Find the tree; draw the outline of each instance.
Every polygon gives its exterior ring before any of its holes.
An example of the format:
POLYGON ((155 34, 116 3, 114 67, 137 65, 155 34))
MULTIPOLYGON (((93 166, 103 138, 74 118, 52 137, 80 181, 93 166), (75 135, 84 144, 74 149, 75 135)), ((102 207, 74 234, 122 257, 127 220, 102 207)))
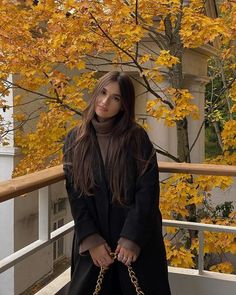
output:
MULTIPOLYGON (((198 119, 198 108, 192 103, 193 96, 183 85, 183 73, 182 66, 184 50, 201 46, 218 38, 226 48, 233 49, 229 41, 235 32, 229 25, 235 23, 235 2, 225 1, 222 5, 222 16, 214 19, 206 16, 204 2, 200 0, 185 1, 177 0, 154 1, 150 0, 96 0, 77 0, 58 1, 54 0, 34 1, 1 1, 0 12, 2 23, 0 34, 0 64, 1 70, 0 79, 0 90, 2 94, 0 100, 0 107, 6 112, 10 107, 4 98, 12 88, 19 92, 14 98, 15 118, 17 125, 16 145, 20 146, 25 156, 15 170, 15 176, 61 163, 61 149, 63 139, 68 130, 74 127, 86 105, 86 93, 92 90, 96 81, 96 73, 103 67, 111 66, 138 72, 141 78, 136 80, 155 98, 148 102, 147 113, 158 120, 164 120, 168 127, 176 127, 177 139, 177 157, 161 150, 157 151, 178 162, 191 162, 188 134, 188 121, 190 117, 194 119, 198 119), (37 120, 35 130, 26 132, 28 120, 37 120), (168 86, 160 89, 159 83, 165 78, 169 81, 168 86), (27 114, 26 107, 32 103, 36 108, 27 114), (9 73, 14 75, 13 83, 8 80, 9 73), (153 43, 151 47, 145 41, 146 37, 153 43), (225 8, 228 4, 233 8, 229 11, 225 8)), ((198 211, 211 188, 218 187, 228 187, 231 183, 231 179, 209 177, 206 182, 199 178, 181 175, 172 177, 166 181, 163 190, 162 208, 165 216, 196 221, 198 211), (181 196, 181 202, 175 207, 170 205, 167 198, 171 195, 174 203, 181 196)), ((188 245, 189 251, 184 251, 185 258, 190 255, 188 266, 193 266, 194 238, 191 234, 180 246, 168 244, 169 260, 173 265, 176 261, 174 253, 181 253, 183 244, 188 245)), ((230 150, 236 145, 235 140, 227 130, 236 124, 231 120, 225 124, 222 139, 225 149, 230 152, 230 156, 235 157, 235 153, 230 150)), ((7 135, 10 127, 0 116, 0 133, 3 143, 7 145, 7 135)), ((229 155, 225 152, 220 161, 228 159, 229 155)), ((229 91, 235 98, 235 85, 229 91)), ((236 107, 232 106, 234 113, 236 107)))

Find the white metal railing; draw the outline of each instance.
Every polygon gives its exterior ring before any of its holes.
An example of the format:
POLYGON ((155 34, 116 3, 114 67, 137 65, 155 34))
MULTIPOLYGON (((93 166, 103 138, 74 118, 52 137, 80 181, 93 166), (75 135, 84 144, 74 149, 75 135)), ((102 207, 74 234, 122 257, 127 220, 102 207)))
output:
MULTIPOLYGON (((42 171, 35 173, 36 176, 32 176, 28 175, 21 177, 21 180, 29 178, 30 184, 28 186, 24 183, 18 190, 10 183, 16 183, 17 187, 17 179, 16 179, 1 183, 0 194, 0 203, 7 200, 21 195, 22 193, 31 192, 38 188, 39 196, 38 195, 39 208, 39 222, 38 226, 39 232, 39 239, 10 255, 0 260, 0 273, 5 271, 19 262, 43 248, 49 245, 59 238, 73 230, 74 222, 71 221, 54 231, 50 233, 50 201, 49 190, 47 185, 50 184, 56 183, 64 179, 63 173, 61 167, 55 172, 55 167, 46 170, 50 170, 44 174, 49 174, 50 180, 45 176, 41 178, 44 179, 40 182, 36 177, 38 175, 42 176, 42 171), (6 197, 7 193, 6 188, 4 191, 4 183, 8 190, 8 191, 12 191, 13 197, 6 197), (53 172, 56 175, 53 177, 53 172)), ((192 222, 169 220, 163 220, 163 226, 182 228, 198 231, 199 244, 198 272, 201 276, 204 272, 204 231, 217 232, 224 232, 236 234, 236 227, 219 225, 205 224, 192 222)), ((189 169, 182 165, 176 166, 174 163, 172 170, 170 165, 163 163, 163 165, 159 163, 160 172, 173 172, 186 173, 194 170, 194 174, 203 174, 202 172, 195 169, 196 165, 193 164, 184 164, 189 165, 189 169)), ((208 174, 213 175, 220 175, 220 173, 227 175, 227 174, 224 170, 224 174, 218 166, 217 169, 210 169, 208 174)), ((236 171, 235 167, 230 167, 229 175, 236 176, 236 171)), ((209 165, 213 168, 214 165, 209 165)))
POLYGON ((48 186, 38 189, 39 193, 38 199, 39 215, 38 230, 39 234, 39 238, 35 241, 15 252, 0 260, 0 273, 5 271, 19 262, 43 248, 49 245, 59 238, 72 231, 74 225, 73 221, 67 223, 61 227, 51 232, 50 231, 50 202, 48 186))
MULTIPOLYGON (((168 220, 163 220, 163 225, 166 226, 181 228, 192 230, 197 230, 198 232, 199 246, 198 267, 198 271, 199 275, 202 275, 204 271, 204 233, 205 231, 214 232, 218 232, 231 233, 236 234, 236 227, 219 225, 207 224, 191 222, 184 221, 168 220)), ((235 279, 236 281, 236 277, 235 275, 235 279)))

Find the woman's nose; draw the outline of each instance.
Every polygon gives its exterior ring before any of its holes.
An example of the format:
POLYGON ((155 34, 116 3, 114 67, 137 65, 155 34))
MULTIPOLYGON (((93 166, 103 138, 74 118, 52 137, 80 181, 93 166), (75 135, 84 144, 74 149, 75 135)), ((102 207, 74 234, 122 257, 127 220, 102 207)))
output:
POLYGON ((103 97, 102 102, 103 105, 108 105, 109 101, 109 96, 107 95, 103 97))

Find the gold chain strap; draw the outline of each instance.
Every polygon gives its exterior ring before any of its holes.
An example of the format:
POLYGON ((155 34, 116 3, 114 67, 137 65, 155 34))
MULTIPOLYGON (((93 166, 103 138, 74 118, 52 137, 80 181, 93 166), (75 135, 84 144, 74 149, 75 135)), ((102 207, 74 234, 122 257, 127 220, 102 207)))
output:
MULTIPOLYGON (((128 271, 130 279, 135 288, 136 292, 137 295, 145 295, 143 291, 141 289, 138 283, 138 280, 136 275, 131 265, 128 266, 128 271)), ((93 293, 93 295, 98 295, 101 290, 102 284, 106 270, 106 269, 101 267, 97 280, 95 290, 93 293)), ((116 253, 111 252, 110 255, 113 259, 117 259, 116 253)))
POLYGON ((102 284, 104 277, 104 275, 106 271, 106 268, 105 270, 102 266, 100 269, 100 270, 97 280, 95 290, 93 293, 93 295, 98 295, 101 289, 102 284))
POLYGON ((141 289, 138 283, 138 280, 136 275, 132 267, 131 266, 130 264, 128 267, 129 278, 130 276, 131 281, 133 284, 135 288, 137 295, 144 295, 144 293, 141 289))

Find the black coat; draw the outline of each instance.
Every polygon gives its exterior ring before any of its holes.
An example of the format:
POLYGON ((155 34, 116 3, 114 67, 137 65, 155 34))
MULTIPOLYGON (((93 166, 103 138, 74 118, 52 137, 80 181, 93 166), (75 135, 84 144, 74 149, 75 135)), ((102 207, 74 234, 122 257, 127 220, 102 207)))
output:
MULTIPOLYGON (((86 255, 79 255, 79 245, 84 238, 95 233, 99 233, 107 242, 114 252, 117 245, 117 241, 122 237, 132 240, 142 248, 139 256, 132 266, 138 278, 140 286, 145 295, 170 295, 165 250, 162 235, 162 229, 161 214, 158 208, 159 196, 159 177, 156 156, 153 156, 151 161, 145 173, 140 177, 136 178, 137 166, 132 153, 128 153, 127 160, 131 169, 129 173, 128 190, 128 194, 129 198, 127 206, 123 207, 115 205, 111 202, 111 194, 106 179, 106 169, 103 163, 98 143, 97 146, 97 151, 94 157, 94 173, 96 181, 95 196, 82 196, 78 198, 78 193, 73 187, 73 182, 71 178, 69 168, 64 165, 66 181, 66 187, 71 207, 72 216, 75 222, 73 246, 72 252, 71 281, 67 295, 92 295, 95 287, 99 271, 99 268, 94 265, 89 253, 86 255)), ((106 273, 102 288, 101 295, 110 295, 110 288, 112 272, 116 272, 120 286, 124 295, 136 295, 135 289, 131 283, 128 274, 127 267, 120 262, 115 262, 106 273)), ((153 147, 146 133, 142 128, 138 128, 142 142, 142 152, 145 159, 149 159, 153 149, 153 147)), ((73 129, 66 138, 63 150, 66 151, 70 143, 74 142, 75 136, 75 129, 73 129)))

